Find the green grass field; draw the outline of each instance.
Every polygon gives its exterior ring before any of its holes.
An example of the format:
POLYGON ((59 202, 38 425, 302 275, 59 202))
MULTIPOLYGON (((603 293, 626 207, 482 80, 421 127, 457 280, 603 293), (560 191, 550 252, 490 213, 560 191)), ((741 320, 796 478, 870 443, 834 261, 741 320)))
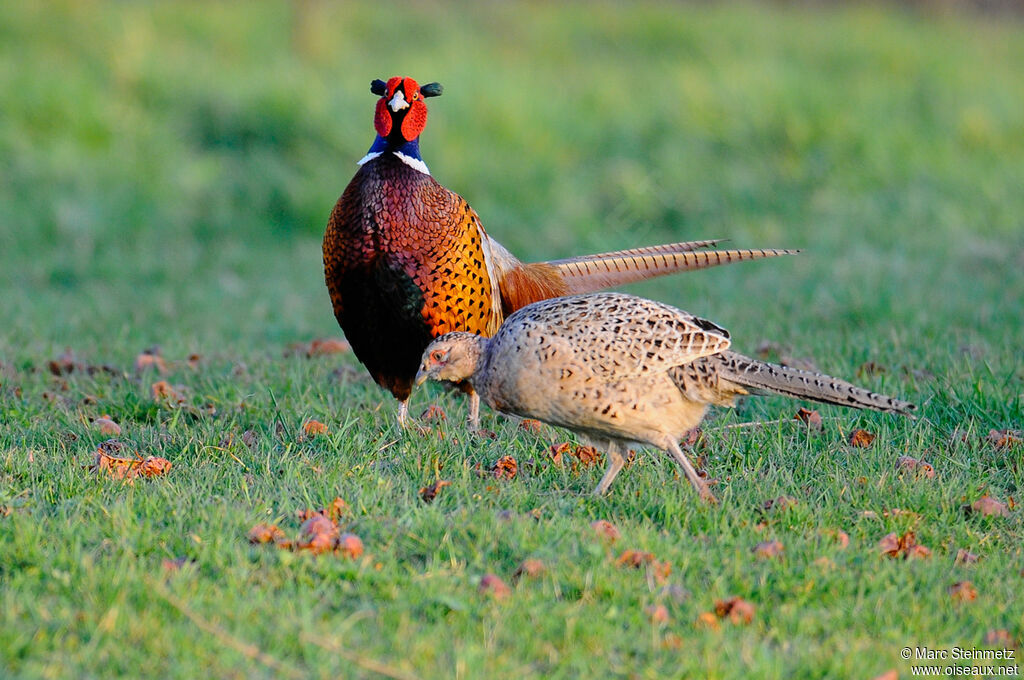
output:
POLYGON ((1003 516, 967 516, 961 507, 988 495, 1012 506, 1024 486, 1024 447, 991 444, 989 429, 1024 428, 1024 33, 1018 20, 919 15, 878 8, 830 10, 735 5, 637 4, 332 4, 296 3, 0 3, 0 676, 16 678, 194 677, 551 677, 870 678, 890 669, 910 678, 904 646, 978 647, 1000 629, 1019 645, 1024 634, 1024 534, 1020 507, 1003 516), (717 483, 720 507, 704 508, 667 458, 646 451, 601 500, 589 495, 602 469, 552 466, 547 447, 571 437, 550 428, 535 435, 485 410, 493 442, 466 433, 464 401, 434 387, 413 394, 414 414, 437 402, 449 415, 441 437, 397 433, 393 404, 349 354, 307 358, 289 346, 339 334, 323 283, 319 241, 327 215, 373 138, 371 79, 400 74, 446 85, 432 109, 421 149, 437 180, 469 199, 493 236, 524 258, 546 258, 682 239, 727 237, 735 247, 796 247, 802 255, 667 278, 630 288, 716 321, 732 331, 735 349, 751 354, 766 341, 831 373, 921 404, 919 420, 824 407, 820 433, 791 420, 800 403, 768 397, 713 412, 697 454, 717 483), (357 560, 248 545, 247 530, 263 521, 297 534, 296 509, 324 507, 337 496, 352 506, 342 528, 361 537, 366 553, 357 560), (91 422, 103 413, 118 421, 128 451, 170 459, 170 473, 128 485, 86 470, 104 436, 91 422), (477 592, 487 572, 508 581, 524 558, 542 559, 547 571, 519 582, 505 600, 477 592), (700 615, 732 595, 756 607, 750 624, 696 625, 700 615), (930 559, 892 560, 879 555, 882 536, 909 531, 933 552, 930 559), (652 552, 671 573, 615 565, 627 549, 652 552), (137 354, 157 344, 168 364, 167 374, 133 369, 137 354), (931 480, 897 470, 899 456, 925 457, 938 474, 931 480), (499 481, 486 471, 506 454, 520 463, 516 479, 499 481), (608 547, 589 528, 597 518, 614 522, 623 537, 608 547), (154 399, 151 385, 162 378, 184 393, 182 405, 154 399), (47 366, 68 347, 83 365, 58 377, 47 366), (963 580, 977 588, 976 600, 957 603, 946 589, 963 580), (770 539, 784 544, 781 557, 761 560, 751 549, 770 539), (417 490, 439 478, 452 482, 430 505, 417 490), (856 427, 878 435, 868 449, 846 443, 856 427), (783 495, 798 500, 790 509, 765 511, 762 504, 783 495), (327 424, 327 435, 303 436, 309 418, 327 424), (953 564, 959 548, 980 556, 975 564, 953 564), (664 605, 669 620, 652 623, 646 608, 664 605))

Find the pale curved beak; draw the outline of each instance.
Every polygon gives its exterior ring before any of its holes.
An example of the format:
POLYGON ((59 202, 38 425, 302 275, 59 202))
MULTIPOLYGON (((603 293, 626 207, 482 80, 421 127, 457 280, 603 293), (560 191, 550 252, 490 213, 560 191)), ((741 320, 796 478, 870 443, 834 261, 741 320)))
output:
POLYGON ((392 111, 396 113, 401 110, 409 107, 409 103, 405 100, 404 94, 401 90, 397 90, 388 104, 392 111))
POLYGON ((417 373, 414 384, 416 386, 418 386, 425 382, 429 378, 427 371, 421 367, 417 373))

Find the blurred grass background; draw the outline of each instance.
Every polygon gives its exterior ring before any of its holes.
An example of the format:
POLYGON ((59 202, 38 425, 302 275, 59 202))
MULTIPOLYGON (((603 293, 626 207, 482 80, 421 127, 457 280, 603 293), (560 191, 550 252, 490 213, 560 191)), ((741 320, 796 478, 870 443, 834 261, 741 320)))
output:
POLYGON ((1004 500, 1021 493, 1020 449, 996 450, 983 438, 988 429, 1024 426, 1024 33, 1020 17, 883 5, 528 3, 126 2, 0 2, 0 621, 0 657, 11 676, 60 676, 274 677, 284 674, 251 653, 262 649, 298 677, 375 677, 317 644, 324 639, 423 677, 597 677, 869 677, 898 665, 903 644, 982 643, 988 631, 1005 628, 1020 641, 1021 510, 1005 518, 965 518, 960 505, 987 493, 1004 500), (338 334, 322 279, 320 239, 328 213, 373 139, 370 79, 394 75, 442 82, 421 147, 437 180, 468 198, 492 234, 523 258, 542 259, 673 240, 724 237, 737 247, 799 247, 801 256, 668 278, 632 288, 722 323, 743 352, 771 339, 826 370, 922 403, 921 421, 825 409, 826 430, 810 434, 786 420, 797 406, 781 398, 748 401, 710 425, 707 469, 723 481, 720 509, 700 508, 663 461, 643 456, 605 500, 586 496, 600 472, 529 468, 547 444, 486 413, 500 440, 470 443, 461 429, 462 403, 428 390, 414 395, 414 412, 436 398, 451 412, 448 439, 393 436, 391 404, 350 357, 281 357, 288 343, 338 334), (294 508, 322 506, 339 493, 354 505, 350 528, 367 542, 364 561, 317 558, 249 547, 244 532, 259 520, 292 527, 294 508), (101 439, 90 420, 112 413, 130 449, 168 457, 175 467, 167 477, 127 488, 84 471, 101 439), (588 522, 601 517, 621 526, 626 547, 653 551, 672 565, 672 591, 615 565, 588 537, 588 522), (122 372, 142 348, 159 343, 189 399, 181 409, 153 400, 150 373, 122 372), (541 556, 551 571, 500 606, 476 595, 482 573, 511 574, 522 556, 541 556), (700 631, 691 622, 716 599, 739 594, 758 607, 753 625, 700 631), (879 560, 878 538, 913 529, 936 556, 924 562, 879 560), (114 371, 54 376, 44 367, 66 347, 114 371), (511 452, 523 465, 519 479, 499 485, 475 469, 511 452), (928 458, 939 473, 931 482, 893 473, 894 459, 903 454, 928 458), (786 544, 782 561, 757 561, 749 548, 770 537, 786 544), (795 512, 765 517, 760 503, 783 494, 801 499, 795 512), (978 586, 978 601, 960 607, 945 588, 963 578, 978 586), (432 506, 420 503, 415 490, 442 475, 452 483, 432 506), (853 450, 844 442, 855 424, 879 435, 874 448, 853 450), (665 627, 651 626, 643 607, 664 601, 672 617, 665 627), (328 437, 296 436, 308 416, 328 423, 328 437), (777 419, 778 427, 721 430, 721 422, 777 419), (851 534, 846 552, 820 537, 835 527, 851 534), (952 566, 958 547, 981 554, 977 565, 952 566), (186 558, 180 571, 165 574, 161 562, 186 558), (192 351, 203 355, 196 370, 181 360, 192 351))
POLYGON ((470 200, 491 233, 522 257, 543 258, 678 239, 726 237, 736 246, 803 247, 799 259, 737 267, 658 282, 637 288, 721 321, 737 333, 799 337, 814 325, 856 329, 872 317, 871 331, 958 343, 1021 344, 1024 219, 1024 44, 1018 21, 946 13, 930 15, 871 5, 822 9, 760 5, 475 3, 338 4, 314 1, 235 3, 4 2, 0 21, 0 295, 4 300, 0 347, 15 353, 83 343, 128 349, 157 341, 172 349, 228 341, 241 353, 287 339, 334 332, 321 276, 318 242, 327 214, 372 140, 370 78, 402 74, 446 84, 445 96, 433 101, 422 152, 437 179, 470 200))

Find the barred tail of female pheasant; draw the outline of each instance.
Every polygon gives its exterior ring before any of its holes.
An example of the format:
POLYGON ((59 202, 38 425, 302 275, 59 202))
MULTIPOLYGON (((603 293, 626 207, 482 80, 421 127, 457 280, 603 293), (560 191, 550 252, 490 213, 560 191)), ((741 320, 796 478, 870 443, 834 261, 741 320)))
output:
POLYGON ((727 351, 703 361, 715 361, 719 378, 743 387, 777 393, 797 398, 803 398, 825 403, 870 410, 908 415, 917 408, 912 403, 869 391, 837 378, 813 372, 786 367, 759 361, 730 351, 727 351))
POLYGON ((565 282, 571 294, 587 293, 683 271, 695 270, 742 261, 796 254, 799 250, 777 249, 698 250, 719 243, 713 240, 685 242, 638 248, 551 261, 547 262, 565 282))

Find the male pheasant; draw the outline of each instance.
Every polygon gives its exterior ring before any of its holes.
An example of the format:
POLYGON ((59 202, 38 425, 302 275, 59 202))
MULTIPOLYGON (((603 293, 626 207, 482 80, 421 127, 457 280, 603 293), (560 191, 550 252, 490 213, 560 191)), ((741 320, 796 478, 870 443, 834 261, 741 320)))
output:
MULTIPOLYGON (((419 138, 428 118, 424 99, 442 94, 438 82, 420 86, 411 78, 394 77, 387 81, 373 80, 370 91, 380 96, 373 116, 377 137, 330 215, 323 242, 325 277, 335 315, 356 355, 377 382, 399 400, 398 423, 406 425, 408 399, 423 348, 434 338, 450 331, 465 331, 489 336, 496 332, 505 316, 531 302, 568 294, 589 292, 674 272, 797 252, 788 250, 697 250, 717 243, 713 241, 684 242, 538 263, 523 263, 485 233, 477 214, 463 198, 443 187, 431 175, 419 152, 419 138)), ((479 399, 471 393, 470 419, 476 424, 479 399)))
POLYGON ((737 396, 761 391, 857 408, 907 414, 916 408, 908 402, 871 392, 827 375, 765 363, 730 351, 730 338, 726 329, 670 306, 623 293, 597 293, 547 300, 532 304, 512 314, 491 339, 459 331, 439 337, 426 348, 416 380, 468 381, 488 405, 503 412, 537 419, 578 432, 607 449, 608 465, 595 493, 605 493, 624 464, 623 447, 635 441, 663 449, 674 457, 704 500, 715 499, 678 445, 678 441, 701 422, 709 404, 731 406, 737 396))

